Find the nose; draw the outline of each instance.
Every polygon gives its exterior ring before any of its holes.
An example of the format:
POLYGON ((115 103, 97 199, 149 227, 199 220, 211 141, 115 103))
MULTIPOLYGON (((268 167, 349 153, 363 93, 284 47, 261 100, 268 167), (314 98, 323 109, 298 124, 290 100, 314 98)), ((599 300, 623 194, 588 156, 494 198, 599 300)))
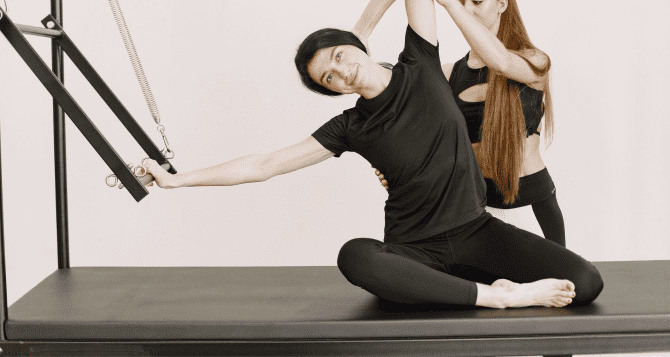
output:
POLYGON ((343 63, 338 63, 335 69, 336 73, 348 83, 349 77, 353 71, 353 67, 352 65, 343 63))

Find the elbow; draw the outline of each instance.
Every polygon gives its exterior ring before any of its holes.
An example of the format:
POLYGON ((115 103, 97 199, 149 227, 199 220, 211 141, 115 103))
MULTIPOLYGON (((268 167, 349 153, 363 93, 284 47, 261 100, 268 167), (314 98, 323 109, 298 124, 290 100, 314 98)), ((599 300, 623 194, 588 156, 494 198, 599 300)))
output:
POLYGON ((272 154, 267 154, 265 155, 261 155, 260 160, 258 160, 258 166, 254 172, 251 178, 252 182, 261 182, 266 181, 273 177, 277 175, 276 170, 277 165, 272 154))

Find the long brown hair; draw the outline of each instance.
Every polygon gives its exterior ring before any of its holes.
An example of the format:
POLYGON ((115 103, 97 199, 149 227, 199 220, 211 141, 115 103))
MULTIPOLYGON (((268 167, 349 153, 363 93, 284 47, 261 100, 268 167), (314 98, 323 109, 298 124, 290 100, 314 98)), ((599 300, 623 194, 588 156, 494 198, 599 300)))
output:
MULTIPOLYGON (((482 140, 479 149, 476 153, 478 162, 482 171, 493 175, 497 187, 504 196, 504 203, 509 204, 515 201, 519 190, 519 179, 523 161, 526 129, 519 88, 511 83, 509 79, 489 69, 488 80, 488 86, 485 103, 484 118, 482 126, 482 140)), ((546 80, 544 88, 544 126, 545 144, 550 146, 553 136, 553 110, 548 72, 551 66, 549 57, 533 45, 530 40, 519 11, 516 0, 508 0, 508 8, 502 13, 500 26, 497 37, 508 50, 522 57, 538 76, 546 76, 546 80), (542 68, 538 68, 528 58, 541 53, 546 56, 547 63, 542 68)))

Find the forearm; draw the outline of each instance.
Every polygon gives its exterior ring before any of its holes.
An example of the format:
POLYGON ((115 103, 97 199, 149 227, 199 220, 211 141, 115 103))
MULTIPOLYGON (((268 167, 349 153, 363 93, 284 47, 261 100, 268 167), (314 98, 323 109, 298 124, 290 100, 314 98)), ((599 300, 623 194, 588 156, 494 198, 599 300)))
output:
POLYGON ((466 11, 462 4, 457 0, 441 0, 439 2, 448 12, 453 20, 464 36, 466 40, 471 47, 479 56, 486 66, 492 69, 500 72, 504 72, 510 61, 510 53, 492 32, 466 11))
POLYGON ((301 142, 269 154, 257 155, 248 155, 214 166, 186 173, 173 175, 169 173, 154 160, 148 160, 143 163, 149 174, 153 175, 158 185, 165 188, 171 188, 201 186, 228 186, 246 183, 265 181, 275 176, 290 172, 321 162, 335 155, 322 146, 315 138, 311 136, 301 142))
POLYGON ((247 183, 264 181, 274 176, 267 170, 269 155, 252 155, 244 156, 234 160, 214 166, 186 173, 174 175, 175 182, 177 187, 210 186, 229 186, 247 183))
POLYGON ((364 42, 365 42, 390 6, 396 1, 394 0, 371 0, 353 29, 352 32, 364 42))

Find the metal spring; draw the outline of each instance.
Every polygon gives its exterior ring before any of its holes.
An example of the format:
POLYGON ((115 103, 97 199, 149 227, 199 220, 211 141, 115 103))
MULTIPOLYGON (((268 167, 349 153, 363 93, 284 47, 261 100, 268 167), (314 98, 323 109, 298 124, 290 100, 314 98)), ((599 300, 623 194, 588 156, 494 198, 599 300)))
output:
POLYGON ((129 32, 119 5, 117 0, 108 0, 124 43, 126 49, 128 53, 134 70, 140 84, 140 86, 152 116, 157 124, 160 124, 160 115, 147 80, 146 78, 129 32))
MULTIPOLYGON (((153 118, 158 126, 157 129, 162 136, 165 145, 165 149, 161 150, 162 155, 168 159, 174 158, 174 152, 171 148, 165 134, 165 128, 160 122, 160 115, 147 80, 142 67, 124 18, 120 7, 117 0, 108 0, 120 32, 126 49, 143 94, 153 118)), ((106 179, 107 186, 113 187, 117 185, 119 179, 113 174, 109 174, 106 179)), ((141 166, 133 167, 133 164, 128 164, 129 167, 137 177, 143 176, 146 171, 137 171, 145 169, 141 166), (145 172, 140 175, 139 172, 145 172)), ((118 188, 123 188, 123 185, 119 184, 118 188)))

